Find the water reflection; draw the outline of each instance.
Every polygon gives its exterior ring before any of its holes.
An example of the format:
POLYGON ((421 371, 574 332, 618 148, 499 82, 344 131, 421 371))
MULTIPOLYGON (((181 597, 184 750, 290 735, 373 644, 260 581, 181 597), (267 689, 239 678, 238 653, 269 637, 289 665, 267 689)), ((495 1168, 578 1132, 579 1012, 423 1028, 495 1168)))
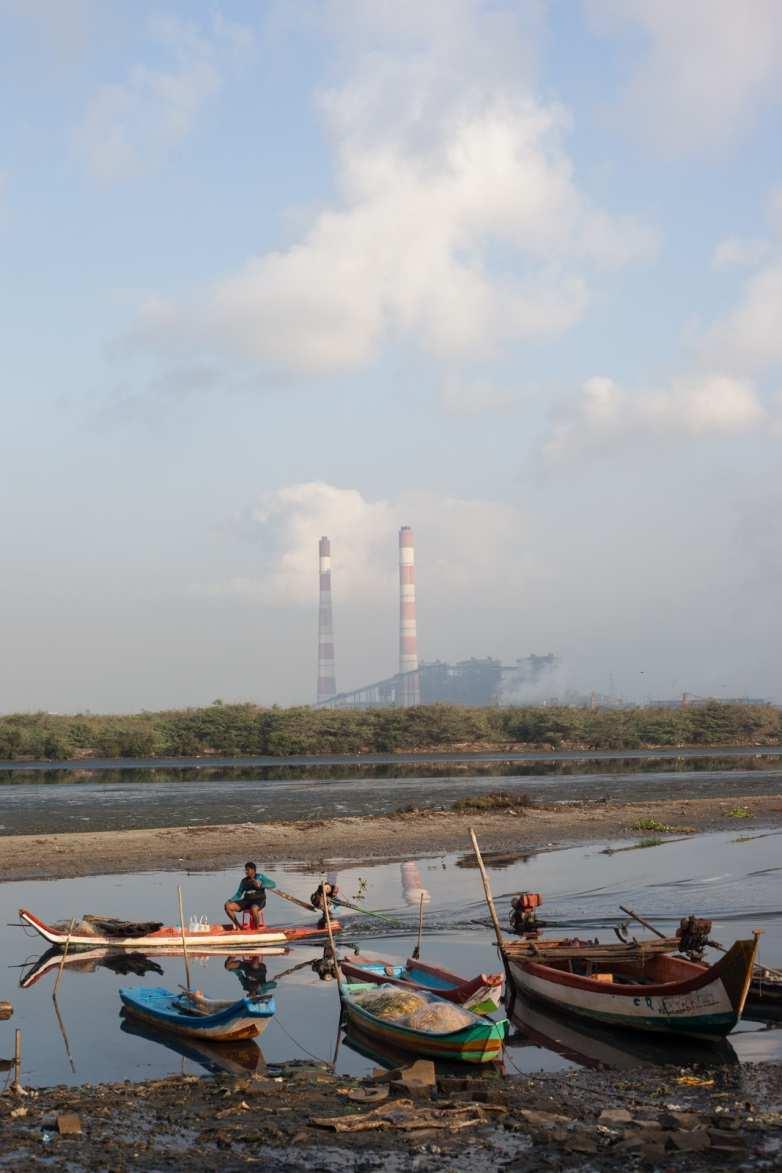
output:
MULTIPOLYGON (((62 957, 56 950, 27 958, 32 942, 20 928, 8 927, 22 902, 53 919, 69 919, 75 908, 105 907, 119 917, 153 916, 170 903, 172 888, 181 880, 189 908, 209 907, 216 890, 231 883, 233 872, 179 877, 170 873, 90 877, 64 881, 0 885, 0 975, 23 987, 15 1002, 15 1022, 25 1033, 23 1082, 34 1084, 148 1078, 178 1071, 189 1057, 204 1071, 215 1056, 187 1057, 160 1036, 118 1030, 119 985, 161 984, 173 989, 186 981, 182 958, 177 953, 129 954, 103 949, 67 955, 58 1000, 76 1071, 72 1072, 52 1008, 51 994, 62 957)), ((714 920, 713 935, 726 944, 762 927, 761 962, 771 966, 782 964, 782 918, 779 903, 779 834, 748 840, 735 833, 696 837, 645 851, 602 856, 599 845, 488 862, 500 918, 507 918, 512 894, 524 888, 544 893, 546 915, 564 934, 608 937, 620 918, 619 904, 637 908, 665 932, 691 911, 714 920)), ((478 873, 459 866, 461 855, 405 861, 404 881, 399 864, 340 864, 339 886, 351 895, 361 891, 361 906, 383 911, 387 921, 340 914, 345 927, 338 945, 341 957, 355 944, 379 949, 383 957, 401 962, 412 954, 417 939, 418 906, 408 903, 405 890, 429 893, 421 955, 425 961, 468 977, 498 969, 478 873)), ((243 982, 276 983, 277 1014, 263 1037, 263 1053, 270 1064, 313 1059, 331 1062, 341 1013, 337 993, 322 946, 301 943, 289 948, 275 946, 238 955, 239 969, 225 963, 228 954, 190 957, 194 983, 212 997, 237 999, 243 982)), ((508 1050, 508 1070, 562 1069, 585 1058, 583 1033, 568 1022, 543 1031, 540 1020, 515 1025, 516 1042, 508 1050)), ((719 1061, 782 1059, 782 1030, 767 1030, 742 1020, 719 1061)), ((346 1040, 338 1055, 338 1072, 361 1075, 383 1059, 374 1051, 370 1058, 346 1040)), ((284 887, 306 901, 313 886, 311 873, 288 864, 284 887)), ((607 1063, 628 1062, 622 1039, 613 1038, 607 1063)), ((283 918, 308 924, 312 915, 285 902, 283 918)), ((0 1023, 0 1054, 10 1054, 9 1034, 0 1023)))
POLYGON ((124 1034, 138 1037, 166 1048, 172 1053, 195 1062, 210 1074, 225 1073, 240 1076, 264 1071, 266 1066, 263 1054, 257 1043, 252 1039, 233 1042, 215 1043, 158 1031, 137 1019, 126 1015, 123 1008, 120 1028, 124 1034))

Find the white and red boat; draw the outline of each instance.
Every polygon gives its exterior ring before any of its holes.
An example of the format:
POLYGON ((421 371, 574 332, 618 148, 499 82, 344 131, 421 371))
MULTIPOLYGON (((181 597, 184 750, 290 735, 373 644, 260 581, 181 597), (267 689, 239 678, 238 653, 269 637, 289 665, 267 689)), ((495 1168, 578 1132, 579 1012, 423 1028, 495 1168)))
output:
MULTIPOLYGON (((20 920, 31 927, 52 945, 73 950, 104 948, 114 950, 129 949, 146 952, 164 949, 171 952, 182 951, 182 929, 178 926, 134 925, 130 922, 115 922, 107 918, 83 918, 74 923, 50 925, 26 909, 19 909, 20 920), (126 925, 125 935, 117 935, 117 925, 126 925), (104 926, 112 926, 109 932, 104 926)), ((262 925, 259 929, 252 926, 235 929, 226 924, 201 925, 197 930, 186 928, 184 938, 187 947, 195 953, 216 951, 245 952, 253 948, 327 937, 326 929, 318 926, 284 925, 262 925)), ((331 920, 332 932, 340 931, 341 926, 338 921, 331 920)))
POLYGON ((735 1027, 743 1011, 752 976, 758 936, 750 940, 739 940, 715 965, 705 966, 660 952, 661 941, 647 949, 640 945, 618 946, 550 944, 545 941, 505 943, 502 950, 513 993, 545 1003, 571 1016, 619 1028, 715 1038, 725 1036, 735 1027))

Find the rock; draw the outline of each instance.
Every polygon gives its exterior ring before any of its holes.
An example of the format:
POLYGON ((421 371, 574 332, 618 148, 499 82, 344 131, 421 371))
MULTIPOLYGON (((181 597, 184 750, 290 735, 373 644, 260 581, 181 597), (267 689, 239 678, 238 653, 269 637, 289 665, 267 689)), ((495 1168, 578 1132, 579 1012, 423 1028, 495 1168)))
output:
POLYGON ((697 1113, 675 1110, 677 1111, 668 1111, 661 1113, 657 1120, 664 1129, 681 1129, 690 1130, 698 1127, 704 1123, 702 1119, 697 1113))
POLYGON ((710 1146, 710 1140, 706 1130, 694 1130, 678 1130, 671 1133, 668 1139, 671 1146, 676 1150, 682 1152, 697 1152, 707 1150, 710 1146))
POLYGON ((528 1109, 521 1109, 518 1114, 532 1128, 546 1129, 558 1126, 565 1127, 575 1124, 573 1119, 563 1115, 528 1109))
POLYGON ((719 1129, 726 1131, 738 1131, 741 1126, 741 1121, 734 1116, 723 1113, 716 1113, 711 1118, 711 1125, 719 1129))
POLYGON ((606 1109, 602 1111, 599 1117, 599 1123, 608 1126, 624 1125, 631 1124, 634 1119, 628 1110, 620 1108, 621 1109, 606 1109))
POLYGON ((571 1133, 567 1134, 561 1146, 567 1151, 577 1153, 592 1154, 598 1152, 598 1144, 594 1136, 585 1130, 575 1130, 571 1133))
POLYGON ((710 1140, 711 1148, 717 1151, 736 1153, 741 1153, 747 1148, 747 1143, 744 1137, 737 1133, 724 1130, 715 1130, 711 1129, 707 1134, 710 1140))
POLYGON ((61 1113, 57 1115, 56 1122, 58 1132, 60 1136, 79 1136, 83 1132, 81 1119, 76 1113, 61 1113))

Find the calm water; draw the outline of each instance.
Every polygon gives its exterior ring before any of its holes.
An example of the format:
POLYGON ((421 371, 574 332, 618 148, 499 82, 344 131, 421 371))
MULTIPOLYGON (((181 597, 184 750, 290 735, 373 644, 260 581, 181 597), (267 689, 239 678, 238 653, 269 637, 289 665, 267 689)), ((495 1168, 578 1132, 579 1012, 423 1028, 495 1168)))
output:
MULTIPOLYGON (((224 899, 235 889, 236 873, 153 874, 7 884, 0 886, 0 997, 14 1001, 15 1017, 0 1026, 0 1056, 13 1052, 13 1027, 23 1029, 23 1081, 34 1084, 149 1078, 179 1071, 200 1072, 215 1064, 215 1054, 182 1054, 175 1042, 131 1032, 121 1018, 117 990, 120 985, 159 984, 174 988, 185 980, 181 957, 150 958, 164 973, 122 975, 88 962, 64 970, 58 1001, 70 1055, 56 1018, 51 995, 57 970, 52 969, 26 990, 17 983, 43 951, 43 941, 9 925, 23 904, 51 921, 91 911, 176 922, 176 882, 184 884, 186 911, 216 919, 224 899)), ((713 935, 724 943, 762 927, 762 958, 769 964, 782 965, 782 915, 779 902, 782 833, 754 834, 742 843, 736 833, 706 836, 608 856, 591 847, 494 861, 489 870, 502 919, 507 916, 510 894, 525 888, 544 892, 546 918, 560 927, 609 936, 621 903, 629 904, 667 928, 690 911, 714 919, 713 935)), ((477 872, 466 854, 403 863, 345 869, 337 876, 345 898, 364 895, 367 908, 383 911, 393 925, 362 915, 347 919, 341 942, 361 941, 362 952, 404 958, 413 949, 419 890, 427 892, 424 957, 467 975, 498 969, 477 872)), ((308 965, 281 977, 275 994, 279 1011, 258 1042, 230 1055, 234 1069, 313 1058, 331 1060, 337 1042, 339 1009, 335 984, 320 982, 308 965)), ((630 1052, 616 1040, 596 1040, 538 1014, 515 1028, 507 1054, 508 1070, 532 1071, 595 1063, 619 1066, 634 1062, 689 1061, 687 1046, 665 1050, 653 1042, 630 1052)), ((782 1060, 782 1031, 744 1021, 718 1058, 722 1061, 782 1060)), ((240 996, 241 985, 220 956, 193 962, 195 984, 214 997, 240 996)), ((320 948, 296 945, 286 955, 264 956, 268 980, 320 957, 320 948)), ((278 867, 273 874, 283 888, 306 899, 320 876, 278 867)), ((336 1066, 345 1073, 361 1073, 377 1063, 341 1041, 336 1066)), ((270 895, 266 913, 270 921, 311 922, 307 913, 270 895)))
POLYGON ((187 824, 218 824, 335 817, 341 814, 369 815, 385 813, 411 803, 428 807, 448 805, 457 799, 499 789, 522 793, 543 804, 580 800, 696 798, 724 794, 778 794, 782 789, 782 764, 774 757, 690 758, 664 769, 652 758, 634 766, 624 760, 536 765, 470 766, 458 774, 446 766, 423 768, 387 767, 331 768, 331 773, 310 769, 228 770, 128 771, 88 775, 76 782, 69 771, 51 770, 34 775, 0 773, 0 835, 176 826, 187 824))

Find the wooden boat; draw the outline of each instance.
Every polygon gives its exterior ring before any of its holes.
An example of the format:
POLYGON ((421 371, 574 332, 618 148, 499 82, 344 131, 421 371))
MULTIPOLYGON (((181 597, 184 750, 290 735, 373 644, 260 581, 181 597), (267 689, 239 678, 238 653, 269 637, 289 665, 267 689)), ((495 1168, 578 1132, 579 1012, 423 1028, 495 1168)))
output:
POLYGON ((262 1052, 253 1038, 223 1042, 174 1034, 168 1031, 163 1032, 136 1018, 127 1016, 124 1010, 120 1029, 125 1034, 140 1037, 165 1047, 182 1057, 197 1063, 211 1074, 222 1073, 241 1076, 263 1071, 266 1067, 262 1052))
MULTIPOLYGON (((342 981, 339 987, 344 1017, 347 1023, 369 1038, 408 1054, 435 1059, 457 1060, 470 1063, 481 1063, 500 1059, 508 1020, 493 1021, 477 1015, 463 1007, 459 1008, 470 1018, 469 1024, 459 1029, 443 1032, 415 1029, 402 1023, 383 1019, 359 1004, 358 997, 365 992, 378 990, 377 985, 369 982, 349 983, 342 981)), ((426 998, 432 1002, 453 1006, 430 992, 426 998)))
POLYGON ((739 1062, 737 1054, 726 1038, 712 1039, 626 1030, 620 1031, 603 1024, 574 1018, 518 997, 513 1004, 510 1020, 516 1032, 507 1039, 506 1045, 512 1052, 521 1047, 542 1048, 584 1068, 596 1070, 624 1070, 649 1065, 686 1067, 695 1064, 713 1067, 735 1066, 739 1062))
POLYGON ((744 1010, 744 1017, 754 1020, 767 1021, 773 1021, 782 1020, 782 978, 771 975, 766 977, 762 976, 762 967, 756 967, 748 994, 744 1010))
POLYGON ((340 963, 343 974, 351 981, 393 985, 432 992, 451 1002, 462 1006, 478 1014, 489 1014, 499 1009, 504 985, 503 974, 480 975, 470 979, 464 979, 444 969, 426 964, 418 960, 410 958, 403 964, 354 956, 340 963))
MULTIPOLYGON (((182 951, 182 934, 179 926, 161 926, 155 930, 121 936, 98 932, 94 922, 78 921, 73 932, 69 934, 69 925, 50 925, 25 909, 19 909, 19 917, 51 944, 62 948, 69 942, 69 950, 92 949, 102 947, 114 950, 130 949, 147 953, 164 949, 174 953, 182 951)), ((325 937, 325 929, 315 926, 263 926, 257 930, 251 926, 237 930, 226 924, 209 924, 195 931, 187 930, 184 935, 187 946, 193 953, 218 951, 243 952, 271 944, 279 944, 325 937)), ((332 931, 337 932, 341 927, 338 921, 332 921, 332 931)))
POLYGON ((170 991, 161 987, 122 987, 118 992, 127 1013, 155 1027, 188 1037, 204 1039, 214 1042, 239 1040, 255 1037, 263 1031, 276 1010, 274 998, 253 999, 243 998, 236 1001, 205 1000, 193 1003, 185 994, 170 991))
MULTIPOLYGON (((132 972, 138 976, 144 976, 149 972, 156 972, 162 975, 163 969, 152 959, 176 957, 182 953, 181 944, 142 952, 102 947, 91 950, 81 949, 72 953, 69 950, 63 961, 63 950, 56 946, 50 947, 39 959, 24 970, 19 980, 20 989, 30 989, 49 972, 58 972, 61 966, 69 972, 88 974, 94 973, 99 968, 105 968, 122 975, 132 972)), ((249 950, 249 956, 284 956, 291 951, 285 946, 267 946, 249 950)), ((189 957, 196 959, 219 956, 236 957, 235 950, 214 948, 206 952, 189 950, 189 957)))
POLYGON ((633 943, 627 946, 575 945, 558 944, 547 948, 543 942, 504 942, 502 951, 513 993, 545 1003, 571 1015, 621 1028, 711 1037, 725 1036, 734 1028, 743 1011, 750 984, 757 945, 757 938, 737 942, 715 965, 705 966, 666 954, 649 942, 633 943))

